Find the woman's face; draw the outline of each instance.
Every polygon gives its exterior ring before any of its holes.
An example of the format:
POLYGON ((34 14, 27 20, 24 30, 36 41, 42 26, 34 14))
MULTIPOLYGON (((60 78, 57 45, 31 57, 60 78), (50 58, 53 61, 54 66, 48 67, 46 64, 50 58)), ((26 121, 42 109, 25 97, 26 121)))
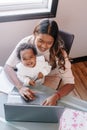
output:
POLYGON ((44 52, 52 47, 52 46, 54 42, 54 38, 51 36, 47 34, 37 34, 35 39, 35 43, 40 51, 43 52, 44 52))
POLYGON ((21 61, 25 66, 30 67, 34 67, 36 64, 36 57, 32 49, 26 49, 20 52, 21 60, 21 61))

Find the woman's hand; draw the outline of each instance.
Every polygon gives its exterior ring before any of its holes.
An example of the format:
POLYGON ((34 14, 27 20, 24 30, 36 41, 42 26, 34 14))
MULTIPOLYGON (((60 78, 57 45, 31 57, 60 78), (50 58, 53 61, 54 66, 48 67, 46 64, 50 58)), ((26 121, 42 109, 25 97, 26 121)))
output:
POLYGON ((27 101, 30 100, 34 100, 35 99, 35 95, 33 91, 26 87, 21 87, 19 90, 19 92, 23 98, 27 101))
POLYGON ((46 99, 42 104, 42 105, 49 106, 53 106, 57 105, 57 102, 58 98, 56 94, 55 94, 51 96, 46 99))

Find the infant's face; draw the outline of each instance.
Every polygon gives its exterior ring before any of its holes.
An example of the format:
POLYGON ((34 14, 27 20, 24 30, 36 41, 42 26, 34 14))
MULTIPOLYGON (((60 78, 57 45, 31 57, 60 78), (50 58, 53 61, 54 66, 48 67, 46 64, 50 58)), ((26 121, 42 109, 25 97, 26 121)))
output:
POLYGON ((32 49, 26 49, 20 52, 21 60, 21 61, 25 66, 30 67, 34 67, 36 64, 36 56, 33 51, 32 49))

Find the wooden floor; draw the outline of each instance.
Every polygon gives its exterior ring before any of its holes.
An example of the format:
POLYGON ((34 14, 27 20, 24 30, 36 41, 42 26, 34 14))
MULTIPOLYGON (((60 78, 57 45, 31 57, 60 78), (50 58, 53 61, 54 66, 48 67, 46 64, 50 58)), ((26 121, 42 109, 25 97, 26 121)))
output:
POLYGON ((72 69, 75 79, 75 90, 73 91, 74 95, 82 99, 87 101, 87 61, 83 61, 85 62, 80 62, 72 64, 72 69))

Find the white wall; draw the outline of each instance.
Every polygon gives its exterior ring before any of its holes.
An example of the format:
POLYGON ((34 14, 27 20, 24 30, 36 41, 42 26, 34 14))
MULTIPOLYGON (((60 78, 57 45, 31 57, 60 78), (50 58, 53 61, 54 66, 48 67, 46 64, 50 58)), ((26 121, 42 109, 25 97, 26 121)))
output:
POLYGON ((74 34, 75 34, 75 38, 71 51, 70 56, 72 57, 76 57, 87 56, 87 12, 86 14, 87 10, 87 0, 59 0, 59 5, 57 13, 57 18, 56 18, 59 24, 59 27, 63 29, 64 30, 68 31, 74 34))
MULTIPOLYGON (((75 57, 87 56, 87 43, 86 45, 87 39, 87 12, 87 0, 60 0, 59 3, 56 17, 55 19, 58 23, 59 24, 59 28, 65 31, 75 34, 75 39, 70 53, 70 57, 76 58, 75 57)), ((0 65, 4 65, 5 62, 8 57, 14 48, 17 43, 18 42, 24 37, 30 35, 32 32, 34 27, 39 20, 39 19, 37 20, 28 20, 24 21, 10 22, 0 23, 0 65)))

